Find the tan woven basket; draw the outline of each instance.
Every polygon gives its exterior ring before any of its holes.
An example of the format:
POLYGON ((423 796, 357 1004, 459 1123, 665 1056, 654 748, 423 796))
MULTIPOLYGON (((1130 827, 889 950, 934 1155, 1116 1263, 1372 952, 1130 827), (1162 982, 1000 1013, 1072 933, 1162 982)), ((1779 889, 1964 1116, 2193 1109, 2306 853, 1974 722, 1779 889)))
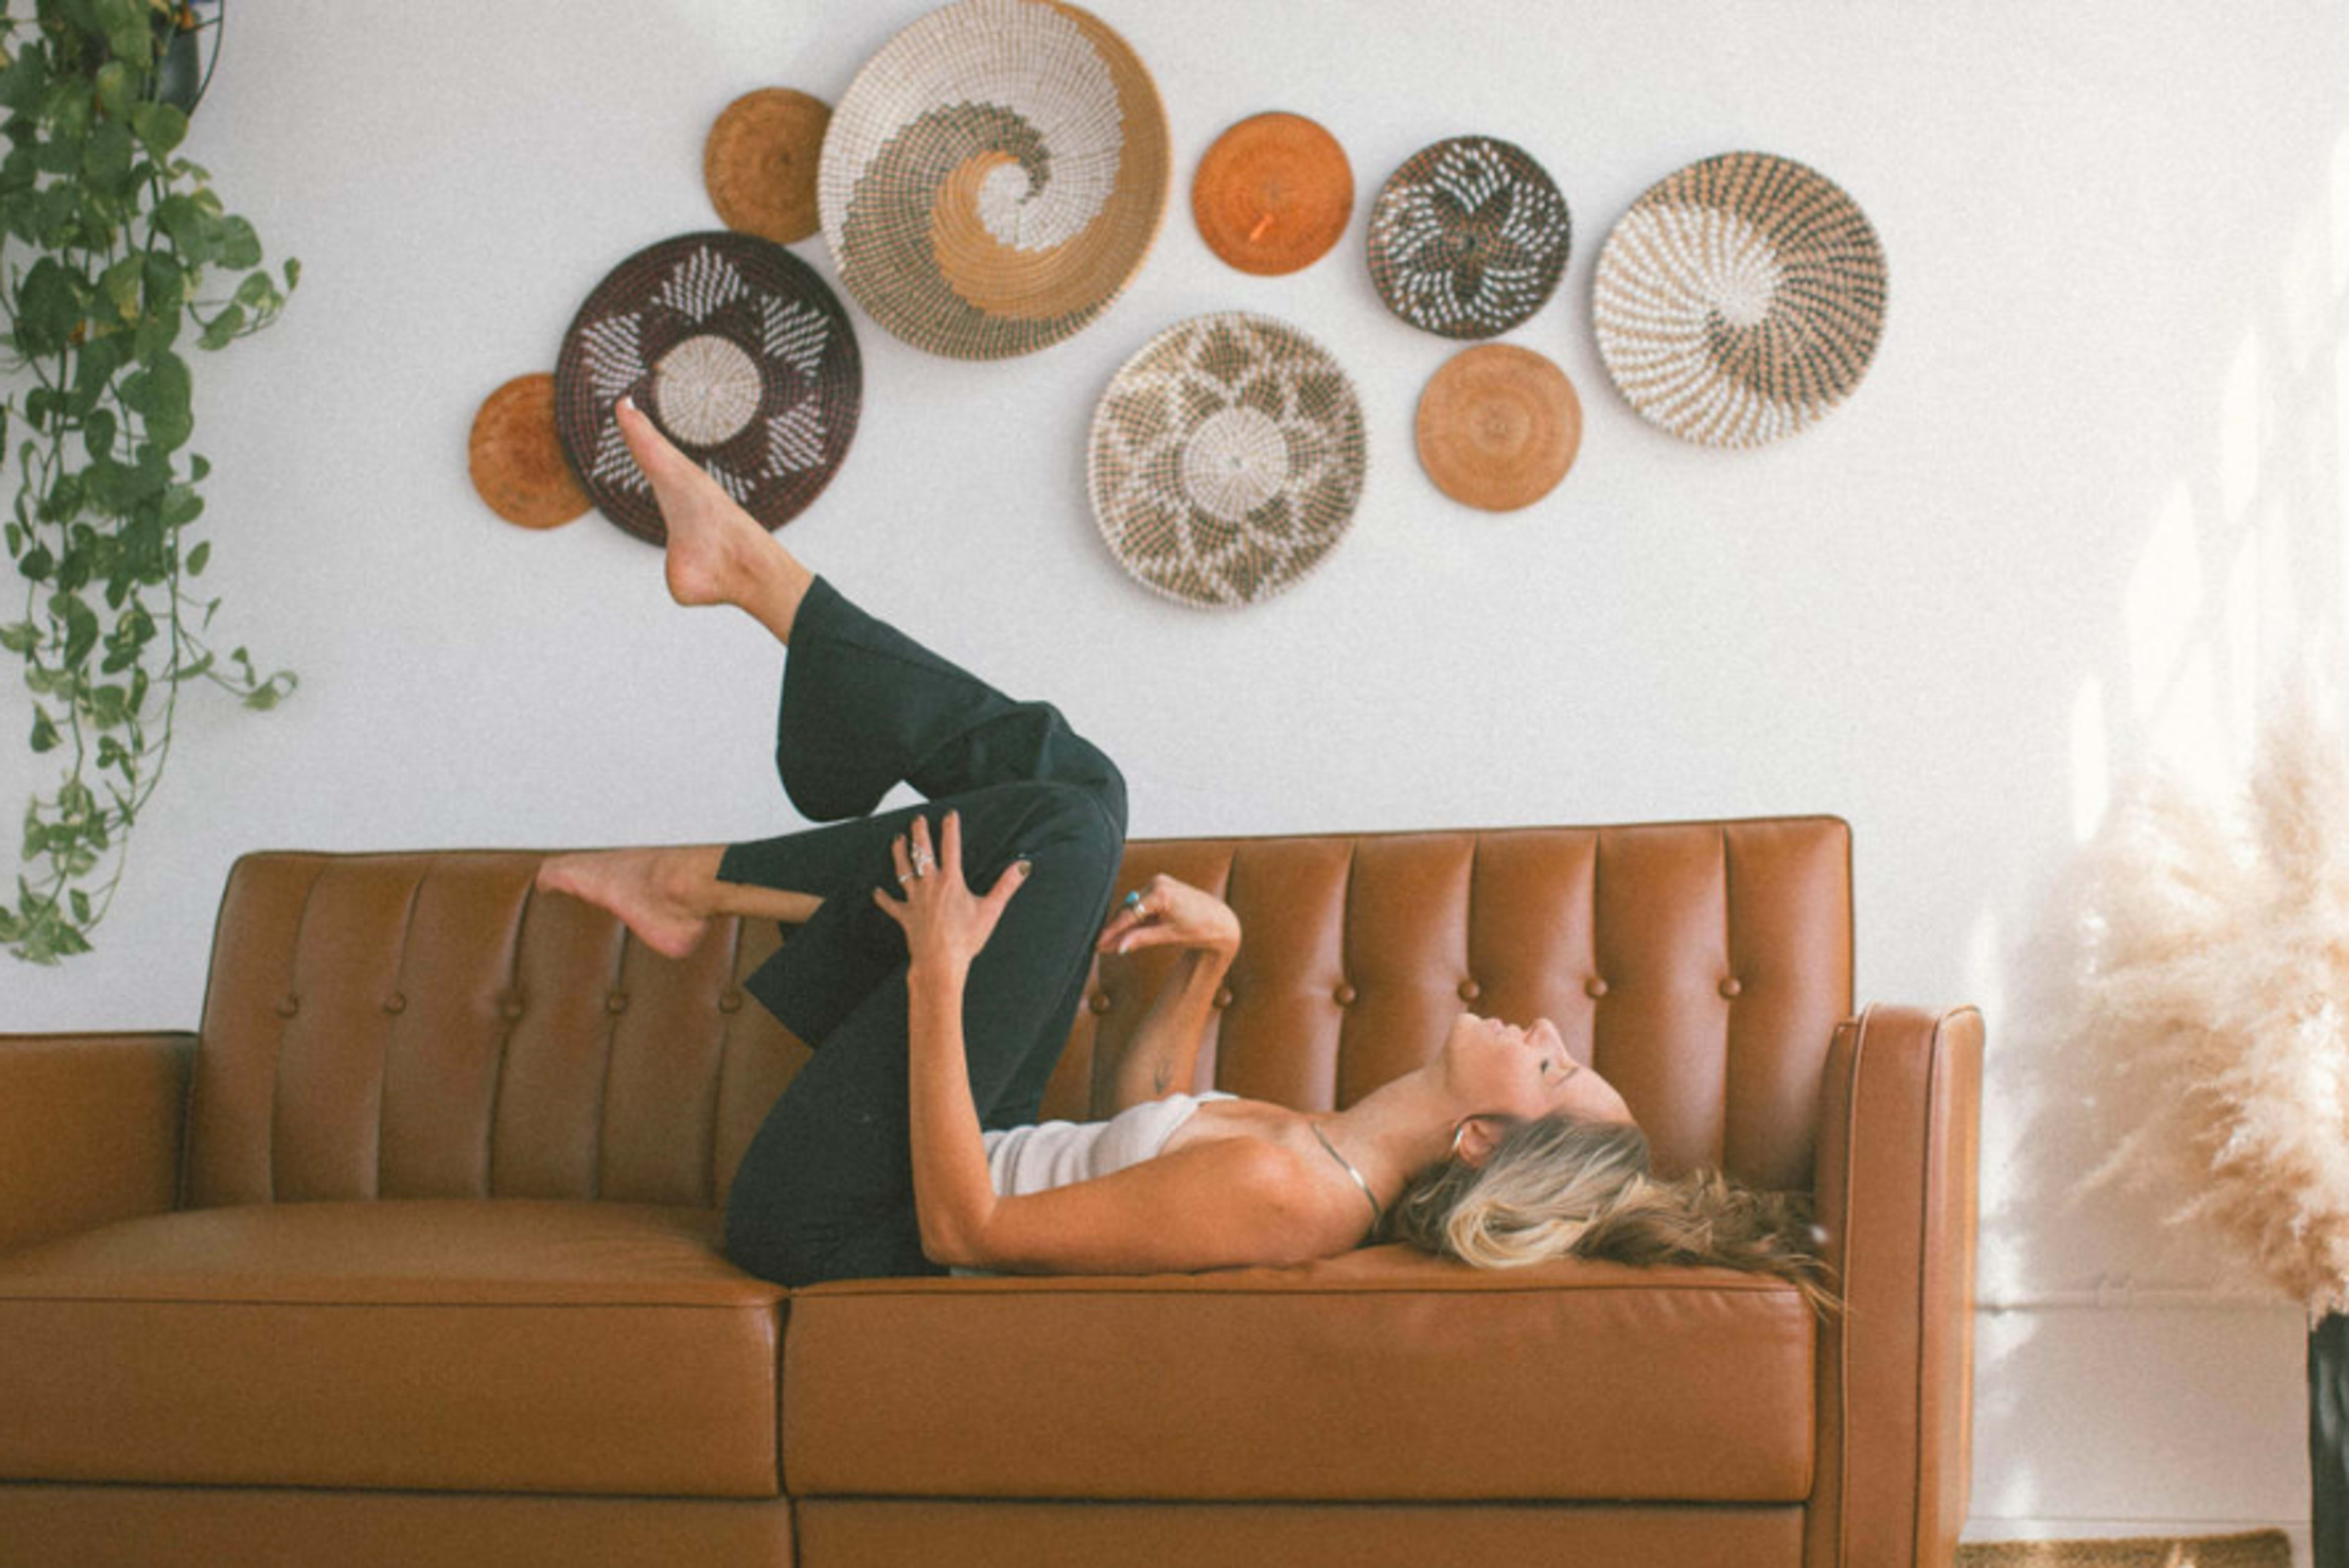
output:
POLYGON ((1884 330, 1888 273, 1883 248, 1863 211, 1837 185, 1803 164, 1764 154, 1740 151, 1700 160, 1654 184, 1618 222, 1599 258, 1594 284, 1594 322, 1602 359, 1622 394, 1647 419, 1689 440, 1717 447, 1753 447, 1775 441, 1808 426, 1848 397, 1865 375, 1884 330))
POLYGON ((1096 319, 1142 266, 1163 220, 1170 181, 1169 135, 1153 79, 1123 39, 1087 11, 1052 0, 960 0, 905 28, 861 70, 836 108, 824 143, 817 191, 823 228, 843 286, 884 328, 917 347, 956 358, 991 359, 1030 353, 1063 339, 1096 319))
POLYGON ((1089 490, 1104 541, 1130 574, 1154 593, 1193 605, 1238 605, 1257 602, 1289 588, 1325 559, 1349 529, 1361 494, 1366 463, 1363 419, 1352 383, 1326 350, 1300 331, 1269 316, 1220 312, 1192 318, 1163 331, 1119 370, 1096 409, 1090 442, 1089 490))

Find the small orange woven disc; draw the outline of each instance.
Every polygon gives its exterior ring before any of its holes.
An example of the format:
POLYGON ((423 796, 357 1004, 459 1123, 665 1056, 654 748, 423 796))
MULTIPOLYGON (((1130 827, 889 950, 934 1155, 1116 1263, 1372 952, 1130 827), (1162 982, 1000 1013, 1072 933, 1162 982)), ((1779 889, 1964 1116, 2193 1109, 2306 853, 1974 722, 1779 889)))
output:
POLYGON ((1343 234, 1350 218, 1354 191, 1350 165, 1339 141, 1316 121, 1291 113, 1268 112, 1240 121, 1223 133, 1202 158, 1193 187, 1193 215, 1203 239, 1218 256, 1237 270, 1265 276, 1300 270, 1326 253, 1343 234))
POLYGON ((1488 511, 1511 511, 1531 504, 1549 492, 1570 469, 1578 451, 1583 420, 1579 400, 1568 376, 1542 354, 1515 345, 1488 343, 1457 354, 1432 377, 1417 407, 1416 440, 1423 467, 1438 488, 1456 500, 1488 511))
POLYGON ((490 395, 476 416, 470 436, 469 466, 472 483, 483 500, 502 519, 522 526, 542 530, 570 522, 588 511, 591 500, 573 474, 562 452, 554 415, 554 380, 550 374, 533 374, 511 379, 490 395))
POLYGON ((820 226, 817 183, 821 150, 832 111, 823 102, 792 88, 759 88, 734 100, 715 120, 703 149, 705 185, 718 214, 730 229, 789 244, 815 233, 820 226))

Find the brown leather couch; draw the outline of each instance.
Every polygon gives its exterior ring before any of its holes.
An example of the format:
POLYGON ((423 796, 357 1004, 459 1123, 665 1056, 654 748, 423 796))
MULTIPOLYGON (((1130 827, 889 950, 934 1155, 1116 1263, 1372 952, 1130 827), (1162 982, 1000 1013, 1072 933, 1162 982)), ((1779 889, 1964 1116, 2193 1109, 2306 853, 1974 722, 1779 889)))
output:
MULTIPOLYGON (((778 934, 728 924, 683 962, 661 960, 578 902, 532 896, 533 853, 254 854, 226 889, 201 1030, 0 1040, 0 1564, 170 1564, 1394 1563, 1899 1564, 1949 1562, 1966 1503, 1980 1016, 1851 1005, 1850 836, 1841 821, 1812 820, 1134 843, 1132 879, 1163 869, 1225 894, 1247 931, 1202 1064, 1203 1082, 1309 1109, 1349 1100, 1424 1057, 1463 1004, 1517 1019, 1545 1013, 1621 1088, 1668 1165, 1716 1161, 1749 1181, 1815 1192, 1848 1312, 1822 1326, 1788 1286, 1733 1272, 1561 1264, 1486 1274, 1385 1246, 1307 1267, 1163 1277, 874 1281, 786 1292, 732 1269, 713 1246, 727 1184, 761 1117, 804 1054, 740 988, 778 934)), ((1052 1088, 1048 1115, 1087 1111, 1095 1046, 1137 1018, 1165 954, 1102 963, 1052 1088)))

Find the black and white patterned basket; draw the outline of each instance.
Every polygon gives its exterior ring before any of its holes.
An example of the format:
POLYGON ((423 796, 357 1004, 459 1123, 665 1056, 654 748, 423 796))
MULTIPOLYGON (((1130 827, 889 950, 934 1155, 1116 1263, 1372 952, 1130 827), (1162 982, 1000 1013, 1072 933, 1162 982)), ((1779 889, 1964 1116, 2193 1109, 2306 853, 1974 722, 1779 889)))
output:
POLYGON ((665 240, 630 256, 596 285, 567 331, 555 372, 555 416, 565 455, 597 507, 621 529, 659 544, 667 536, 648 486, 620 436, 612 407, 626 394, 764 527, 778 528, 812 502, 845 459, 861 410, 861 359, 853 327, 837 298, 812 268, 773 242, 737 232, 712 232, 665 240))
POLYGON ((1569 207, 1545 169, 1519 146, 1498 139, 1466 135, 1433 144, 1416 153, 1390 177, 1371 210, 1368 261, 1373 281, 1385 303, 1406 322, 1447 337, 1470 340, 1495 335, 1532 317, 1555 292, 1569 256, 1572 234, 1569 207))

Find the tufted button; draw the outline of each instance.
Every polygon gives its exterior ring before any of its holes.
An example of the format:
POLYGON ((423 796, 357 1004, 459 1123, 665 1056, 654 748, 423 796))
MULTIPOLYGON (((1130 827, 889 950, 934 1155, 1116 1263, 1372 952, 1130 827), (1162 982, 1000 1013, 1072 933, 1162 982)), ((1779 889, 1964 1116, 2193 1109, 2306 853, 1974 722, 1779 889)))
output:
POLYGON ((1111 1006, 1111 999, 1106 993, 1097 993, 1089 999, 1089 1006, 1095 1015, 1106 1014, 1111 1006))
POLYGON ((383 1010, 386 1014, 396 1016, 404 1012, 408 1004, 405 995, 399 993, 394 993, 387 998, 383 1004, 383 1010))
POLYGON ((719 1010, 729 1015, 739 1012, 743 1005, 743 996, 740 992, 730 990, 721 995, 718 1002, 719 1010))
POLYGON ((1585 988, 1587 995, 1593 999, 1600 998, 1608 995, 1609 987, 1607 982, 1595 975, 1587 979, 1585 988))
POLYGON ((1478 999, 1482 994, 1480 985, 1475 979, 1463 979, 1457 989, 1458 995, 1463 1001, 1473 1002, 1478 999))
POLYGON ((1333 1000, 1340 1006, 1350 1006, 1357 998, 1358 993, 1350 984, 1341 983, 1333 993, 1333 1000))
POLYGON ((625 1013, 629 1004, 629 995, 624 992, 614 992, 608 995, 606 1004, 607 1011, 615 1015, 625 1013))
POLYGON ((1229 987, 1221 987, 1214 997, 1214 1006, 1219 1009, 1227 1008, 1235 1002, 1234 994, 1229 987))
POLYGON ((1719 986, 1719 993, 1724 999, 1733 999, 1742 994, 1742 983, 1732 975, 1722 980, 1719 986))
POLYGON ((523 1004, 521 996, 509 995, 501 1000, 499 1009, 502 1016, 508 1020, 519 1019, 523 1011, 523 1004))
POLYGON ((289 995, 281 998, 275 1005, 275 1013, 281 1017, 291 1018, 298 1012, 299 1006, 298 997, 289 995))

